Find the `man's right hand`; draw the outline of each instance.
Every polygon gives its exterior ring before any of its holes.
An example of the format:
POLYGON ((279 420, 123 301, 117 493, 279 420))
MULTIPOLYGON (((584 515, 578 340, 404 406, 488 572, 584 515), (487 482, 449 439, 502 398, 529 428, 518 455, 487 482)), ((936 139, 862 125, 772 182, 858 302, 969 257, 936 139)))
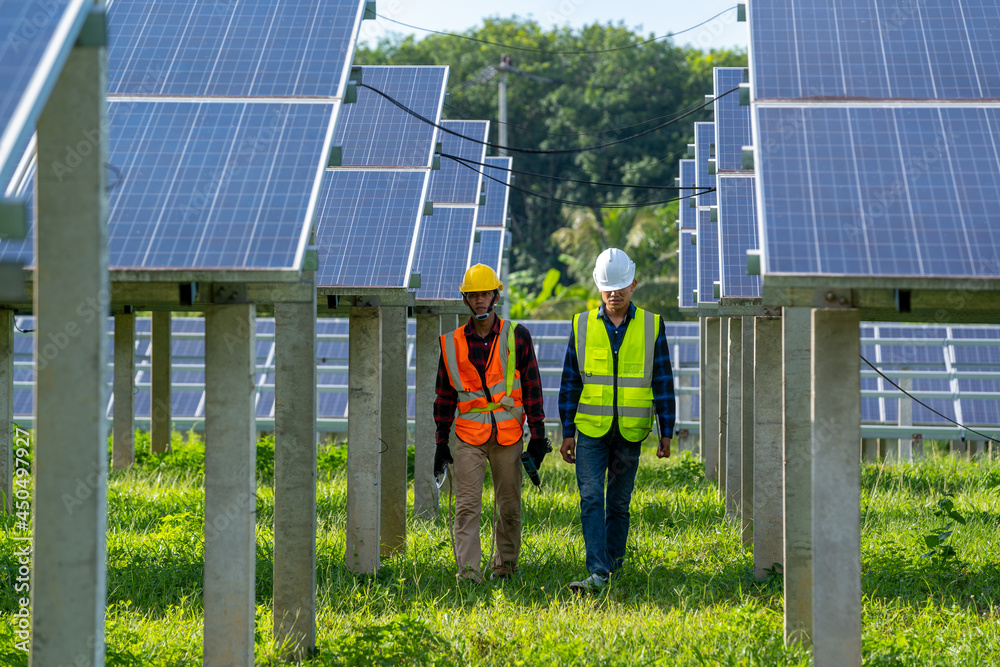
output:
POLYGON ((568 437, 563 440, 562 446, 560 448, 560 453, 564 461, 571 464, 575 464, 576 459, 575 456, 575 437, 568 437))
POLYGON ((448 443, 437 443, 434 459, 433 470, 434 477, 440 477, 444 474, 445 466, 454 462, 448 443))

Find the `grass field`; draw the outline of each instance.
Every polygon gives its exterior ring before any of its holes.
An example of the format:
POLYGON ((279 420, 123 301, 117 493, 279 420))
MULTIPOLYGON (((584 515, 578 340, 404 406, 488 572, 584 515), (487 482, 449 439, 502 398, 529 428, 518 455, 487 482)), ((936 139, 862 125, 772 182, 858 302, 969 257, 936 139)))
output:
MULTIPOLYGON (((810 652, 797 646, 785 647, 782 638, 782 584, 780 574, 758 583, 752 576, 752 559, 697 461, 684 454, 659 462, 650 450, 644 453, 633 498, 628 564, 622 576, 598 596, 578 597, 567 589, 568 582, 585 574, 573 468, 550 455, 543 468, 544 490, 524 490, 524 535, 520 576, 510 581, 456 585, 447 521, 410 521, 407 553, 384 561, 378 576, 357 576, 344 569, 346 481, 341 447, 322 454, 318 499, 318 652, 309 665, 810 665, 810 652)), ((997 554, 1000 534, 1000 466, 934 455, 919 465, 867 465, 862 472, 863 645, 866 665, 1000 665, 1000 573, 997 554), (949 499, 965 522, 931 549, 924 537, 941 534, 948 518, 933 515, 940 501, 949 499)), ((142 456, 135 470, 111 473, 108 484, 108 572, 107 665, 197 665, 201 662, 203 513, 201 444, 177 437, 171 456, 142 456)), ((280 662, 271 635, 273 493, 269 483, 271 441, 258 446, 260 480, 257 503, 257 660, 261 665, 280 662)), ((16 648, 11 624, 16 610, 13 520, 7 517, 0 550, 0 665, 27 665, 27 655, 16 648)), ((491 504, 485 502, 483 539, 487 555, 491 504)))

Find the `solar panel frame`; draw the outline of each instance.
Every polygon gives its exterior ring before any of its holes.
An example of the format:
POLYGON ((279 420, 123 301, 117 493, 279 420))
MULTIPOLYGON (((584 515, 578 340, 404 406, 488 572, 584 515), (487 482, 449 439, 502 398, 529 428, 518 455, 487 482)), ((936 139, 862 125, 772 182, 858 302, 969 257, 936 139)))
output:
POLYGON ((466 166, 452 159, 442 157, 441 168, 432 174, 430 190, 430 200, 437 204, 465 204, 478 205, 481 191, 483 178, 482 174, 489 131, 489 121, 466 121, 444 120, 439 124, 448 131, 439 133, 443 154, 455 155, 472 164, 466 166))

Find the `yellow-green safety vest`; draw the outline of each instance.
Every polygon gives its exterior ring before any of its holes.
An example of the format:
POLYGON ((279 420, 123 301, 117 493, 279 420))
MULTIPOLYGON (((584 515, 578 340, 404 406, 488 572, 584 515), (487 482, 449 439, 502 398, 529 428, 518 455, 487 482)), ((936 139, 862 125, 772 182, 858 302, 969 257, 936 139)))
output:
POLYGON ((619 431, 627 441, 642 442, 653 428, 655 414, 653 404, 652 378, 655 344, 660 324, 660 316, 637 308, 633 319, 627 327, 618 354, 618 372, 616 377, 614 371, 614 354, 605 324, 600 318, 598 309, 578 314, 574 317, 573 326, 577 356, 583 382, 583 387, 574 421, 580 432, 591 437, 601 437, 610 430, 615 410, 615 389, 617 385, 617 414, 619 431))

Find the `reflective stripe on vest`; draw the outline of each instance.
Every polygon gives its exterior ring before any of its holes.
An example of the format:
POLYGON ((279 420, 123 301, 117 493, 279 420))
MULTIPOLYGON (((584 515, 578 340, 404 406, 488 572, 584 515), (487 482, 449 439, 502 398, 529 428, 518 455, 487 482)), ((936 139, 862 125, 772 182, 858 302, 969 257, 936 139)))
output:
POLYGON ((478 445, 488 441, 492 433, 492 424, 496 421, 498 442, 503 445, 515 444, 522 437, 524 417, 520 377, 515 361, 514 328, 517 324, 500 319, 500 332, 494 339, 489 352, 485 375, 488 386, 484 391, 480 374, 468 357, 468 342, 462 327, 440 337, 441 345, 449 378, 458 395, 458 414, 455 421, 456 435, 467 443, 478 445), (493 402, 488 402, 487 395, 493 397, 493 402))
POLYGON ((624 439, 635 442, 642 441, 652 429, 655 415, 653 405, 652 378, 655 342, 659 330, 660 316, 637 308, 635 316, 628 325, 618 353, 618 372, 616 377, 614 371, 614 355, 605 325, 598 315, 598 309, 578 314, 574 319, 574 331, 577 355, 583 383, 583 388, 574 421, 581 432, 592 437, 600 437, 608 432, 615 414, 615 389, 617 383, 617 405, 618 427, 624 439))

